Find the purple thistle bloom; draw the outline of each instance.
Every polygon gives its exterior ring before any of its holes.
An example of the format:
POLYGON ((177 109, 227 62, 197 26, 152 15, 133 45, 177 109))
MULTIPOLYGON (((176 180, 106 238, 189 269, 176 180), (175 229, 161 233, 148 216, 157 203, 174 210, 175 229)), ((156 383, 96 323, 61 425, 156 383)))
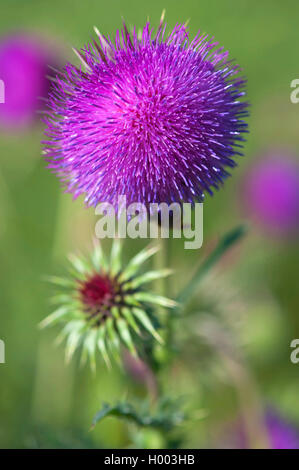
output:
POLYGON ((0 103, 0 126, 4 128, 16 129, 26 126, 32 122, 37 116, 36 111, 42 107, 41 97, 46 97, 50 87, 50 83, 46 76, 48 72, 48 63, 52 63, 49 50, 41 41, 41 39, 28 34, 20 33, 3 37, 0 41, 0 78, 4 85, 4 103, 0 103))
MULTIPOLYGON (((280 416, 280 414, 274 409, 271 408, 266 411, 264 418, 265 430, 267 435, 268 447, 271 449, 299 449, 299 433, 295 426, 280 416)), ((238 422, 226 429, 221 441, 218 444, 219 447, 243 449, 249 448, 249 443, 245 433, 244 427, 241 421, 238 422)))
POLYGON ((243 198, 246 209, 251 217, 268 233, 280 236, 290 235, 298 233, 299 227, 299 159, 285 151, 274 150, 263 156, 250 170, 246 176, 243 186, 243 198))
POLYGON ((168 37, 162 19, 155 35, 148 22, 140 34, 128 31, 125 24, 121 32, 117 31, 115 41, 106 38, 97 31, 97 40, 77 53, 83 63, 83 69, 67 63, 63 74, 57 77, 49 101, 49 116, 46 121, 45 157, 51 169, 60 177, 69 192, 76 197, 84 193, 87 206, 95 206, 100 202, 109 202, 116 207, 119 195, 126 195, 128 205, 133 202, 151 203, 192 202, 202 200, 204 192, 212 193, 212 188, 218 188, 228 174, 227 169, 235 166, 234 156, 238 155, 247 125, 243 120, 247 114, 247 103, 243 102, 245 80, 239 77, 239 68, 227 60, 228 55, 215 41, 200 33, 191 41, 184 25, 177 25, 168 37))
POLYGON ((272 449, 299 449, 299 435, 297 430, 291 425, 285 421, 280 418, 276 413, 271 411, 267 413, 266 420, 266 424, 268 431, 269 435, 270 445, 272 449))

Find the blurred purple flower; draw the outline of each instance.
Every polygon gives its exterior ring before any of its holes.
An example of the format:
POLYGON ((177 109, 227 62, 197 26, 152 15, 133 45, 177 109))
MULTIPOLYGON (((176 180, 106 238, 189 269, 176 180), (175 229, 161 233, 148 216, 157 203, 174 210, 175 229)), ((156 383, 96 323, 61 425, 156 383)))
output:
POLYGON ((299 159, 286 152, 277 150, 265 155, 258 161, 254 165, 246 175, 242 189, 245 207, 250 216, 255 221, 268 233, 281 236, 295 234, 298 232, 299 226, 299 159))
MULTIPOLYGON (((284 419, 273 409, 267 409, 264 420, 269 448, 274 449, 299 449, 299 432, 294 426, 284 419)), ((226 428, 225 432, 216 447, 234 448, 241 449, 239 448, 245 449, 249 447, 248 440, 243 427, 242 423, 239 419, 238 422, 226 428)))
POLYGON ((240 155, 238 150, 247 126, 243 119, 247 114, 247 104, 243 101, 245 80, 238 75, 239 68, 228 61, 228 54, 205 34, 198 33, 192 41, 184 25, 177 25, 170 35, 166 35, 162 18, 156 35, 148 22, 139 35, 135 30, 130 34, 125 25, 121 32, 117 31, 115 41, 105 38, 97 31, 98 39, 77 53, 83 63, 84 71, 71 64, 67 65, 62 76, 58 76, 49 100, 50 116, 46 119, 48 140, 44 142, 46 157, 50 167, 62 180, 68 189, 76 197, 84 193, 86 205, 93 206, 104 201, 117 205, 118 196, 126 195, 128 205, 133 202, 152 203, 202 200, 204 192, 212 193, 212 188, 218 188, 228 174, 227 169, 235 166, 234 156, 240 155))
POLYGON ((13 130, 25 127, 31 123, 36 117, 36 111, 44 107, 40 97, 46 97, 50 87, 50 83, 46 76, 49 72, 48 68, 48 64, 54 63, 47 47, 40 38, 24 33, 18 33, 0 38, 0 79, 4 83, 5 91, 5 103, 0 105, 0 127, 13 130))
POLYGON ((266 425, 268 432, 270 443, 270 447, 273 449, 299 449, 299 434, 297 430, 293 426, 289 424, 278 416, 275 412, 271 411, 266 414, 266 425))

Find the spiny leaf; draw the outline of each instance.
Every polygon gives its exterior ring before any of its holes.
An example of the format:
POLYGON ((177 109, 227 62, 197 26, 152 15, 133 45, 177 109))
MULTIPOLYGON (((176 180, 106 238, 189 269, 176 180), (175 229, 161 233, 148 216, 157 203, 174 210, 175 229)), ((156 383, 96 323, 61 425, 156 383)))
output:
POLYGON ((182 423, 186 416, 174 405, 172 406, 164 406, 164 409, 158 402, 157 411, 152 415, 150 414, 148 405, 141 411, 136 410, 136 408, 129 403, 125 402, 122 402, 115 405, 109 405, 108 403, 104 403, 101 410, 94 417, 92 424, 92 428, 100 421, 106 417, 112 416, 131 421, 142 427, 160 429, 167 432, 172 430, 176 426, 182 423))
POLYGON ((100 421, 104 418, 109 416, 113 416, 128 419, 133 421, 137 424, 143 425, 143 419, 139 416, 131 405, 126 403, 121 403, 111 407, 108 403, 104 403, 101 410, 96 414, 93 420, 92 425, 93 427, 100 421))

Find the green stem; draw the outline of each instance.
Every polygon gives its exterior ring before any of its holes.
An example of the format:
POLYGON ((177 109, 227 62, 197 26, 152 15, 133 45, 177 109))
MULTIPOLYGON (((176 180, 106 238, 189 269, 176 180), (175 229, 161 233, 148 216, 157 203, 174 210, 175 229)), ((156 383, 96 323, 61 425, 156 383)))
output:
MULTIPOLYGON (((172 350, 173 338, 173 322, 174 318, 173 313, 169 308, 167 312, 166 323, 166 343, 172 350)), ((163 245, 164 251, 164 268, 170 268, 171 266, 171 239, 165 239, 163 245)), ((169 278, 164 278, 164 296, 171 298, 171 295, 169 278)))
MULTIPOLYGON (((159 236, 158 241, 159 249, 158 253, 154 256, 154 270, 162 270, 169 267, 169 239, 161 238, 161 231, 160 226, 158 234, 159 236)), ((160 295, 167 296, 168 294, 168 288, 169 286, 167 277, 162 279, 158 279, 156 283, 156 290, 160 295)), ((162 307, 159 312, 161 316, 161 318, 165 319, 165 309, 162 307)))
POLYGON ((231 376, 237 394, 245 432, 249 448, 254 449, 269 449, 269 439, 264 420, 264 415, 255 383, 249 372, 242 362, 233 361, 228 355, 223 355, 223 361, 227 368, 231 376))
POLYGON ((246 234, 247 229, 243 224, 235 229, 226 234, 220 241, 216 248, 200 266, 190 282, 186 285, 177 297, 177 301, 181 306, 185 304, 192 296, 197 286, 201 280, 220 259, 228 250, 246 234))
MULTIPOLYGON (((162 335, 165 341, 165 345, 157 345, 156 350, 160 352, 156 356, 160 358, 159 361, 161 366, 164 367, 168 361, 168 351, 172 349, 171 344, 172 344, 173 330, 173 318, 172 311, 168 310, 167 311, 162 307, 158 309, 158 314, 164 327, 164 333, 162 335)), ((159 270, 164 269, 169 267, 170 255, 170 239, 161 238, 161 230, 159 227, 159 236, 158 241, 160 248, 159 252, 155 255, 155 262, 154 269, 159 270)), ((163 279, 159 279, 156 284, 156 290, 160 295, 168 297, 169 295, 169 283, 167 278, 163 279)))

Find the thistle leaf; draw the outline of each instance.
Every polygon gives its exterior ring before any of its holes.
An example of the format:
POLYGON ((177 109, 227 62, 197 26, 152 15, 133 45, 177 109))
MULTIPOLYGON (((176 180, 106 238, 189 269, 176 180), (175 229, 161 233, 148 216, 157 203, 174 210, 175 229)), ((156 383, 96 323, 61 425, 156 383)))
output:
POLYGON ((92 428, 100 421, 106 417, 115 417, 131 421, 141 427, 159 429, 166 432, 170 431, 174 428, 182 423, 186 418, 185 414, 179 409, 179 404, 175 401, 162 399, 158 402, 156 411, 154 414, 150 414, 148 402, 144 402, 141 410, 137 410, 134 406, 127 402, 122 402, 115 405, 109 405, 108 403, 104 403, 101 410, 96 414, 92 422, 92 428))
POLYGON ((106 417, 111 416, 127 419, 132 421, 142 426, 143 424, 143 420, 131 405, 127 403, 121 403, 111 407, 108 403, 104 403, 102 408, 95 416, 92 423, 92 428, 100 421, 106 417))

